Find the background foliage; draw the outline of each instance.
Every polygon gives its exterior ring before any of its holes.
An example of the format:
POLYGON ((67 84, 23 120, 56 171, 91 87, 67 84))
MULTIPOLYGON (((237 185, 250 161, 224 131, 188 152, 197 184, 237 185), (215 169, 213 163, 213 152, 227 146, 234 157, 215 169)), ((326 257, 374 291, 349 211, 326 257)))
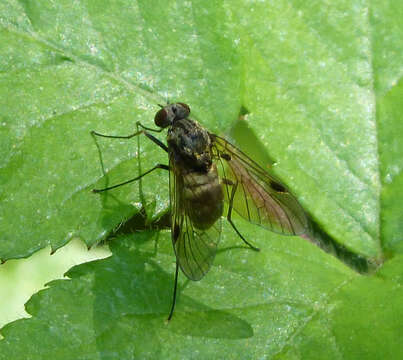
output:
POLYGON ((26 307, 32 318, 7 325, 1 330, 0 357, 42 359, 51 355, 54 359, 165 358, 390 358, 402 353, 399 335, 402 331, 402 172, 403 126, 399 118, 402 111, 403 6, 396 1, 208 1, 66 1, 3 1, 0 5, 0 177, 0 259, 24 258, 49 244, 55 250, 78 236, 90 246, 99 242, 122 221, 134 216, 136 233, 116 237, 111 243, 112 257, 75 267, 68 272, 69 280, 58 280, 31 298, 26 307), (165 155, 144 139, 130 142, 91 138, 90 130, 113 134, 130 134, 137 120, 150 126, 158 104, 168 100, 189 102, 194 116, 212 131, 234 137, 242 149, 266 164, 274 158, 274 171, 292 189, 320 229, 339 245, 380 268, 374 273, 360 275, 335 258, 302 239, 280 237, 236 219, 243 234, 263 251, 258 254, 235 247, 240 241, 227 226, 215 265, 205 279, 193 284, 181 278, 178 308, 172 323, 166 324, 172 290, 174 259, 168 231, 155 231, 155 222, 165 214, 168 204, 167 177, 153 174, 144 182, 95 197, 89 189, 125 180, 167 159, 165 155), (237 118, 241 107, 250 111, 245 119, 237 118))

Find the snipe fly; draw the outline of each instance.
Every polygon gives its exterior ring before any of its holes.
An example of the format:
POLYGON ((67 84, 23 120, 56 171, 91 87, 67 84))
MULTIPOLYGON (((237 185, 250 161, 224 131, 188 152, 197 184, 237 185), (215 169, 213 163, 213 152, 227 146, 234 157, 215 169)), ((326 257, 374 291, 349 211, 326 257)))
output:
POLYGON ((159 164, 139 176, 119 184, 101 189, 93 189, 95 193, 106 191, 135 181, 157 169, 169 170, 171 221, 171 236, 176 257, 176 266, 173 298, 168 320, 172 317, 175 305, 179 267, 190 280, 199 281, 209 270, 214 260, 221 235, 221 219, 223 215, 246 245, 255 250, 259 250, 247 241, 236 227, 232 219, 233 211, 252 223, 259 225, 271 231, 285 235, 301 235, 308 230, 308 222, 305 212, 295 198, 284 185, 236 147, 220 136, 210 133, 197 122, 189 118, 190 108, 186 103, 172 103, 165 106, 160 105, 161 109, 156 114, 154 120, 159 129, 151 129, 137 122, 137 132, 127 136, 117 136, 105 135, 92 131, 93 135, 110 138, 129 139, 142 134, 168 153, 169 165, 159 164), (150 132, 160 132, 167 128, 167 146, 154 136, 150 132), (228 210, 224 213, 224 202, 228 203, 228 210))

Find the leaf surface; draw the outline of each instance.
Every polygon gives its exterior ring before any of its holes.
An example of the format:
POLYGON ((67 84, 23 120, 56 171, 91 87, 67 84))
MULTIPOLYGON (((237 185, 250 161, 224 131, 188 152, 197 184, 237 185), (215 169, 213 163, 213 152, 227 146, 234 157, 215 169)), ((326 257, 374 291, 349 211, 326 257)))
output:
POLYGON ((28 353, 32 359, 165 358, 358 358, 392 358, 401 353, 402 313, 402 173, 403 130, 400 119, 402 111, 403 6, 398 2, 352 1, 324 2, 302 1, 221 2, 79 1, 10 1, 0 3, 0 234, 0 259, 26 257, 49 244, 56 250, 77 235, 90 246, 102 240, 125 219, 146 215, 140 232, 113 240, 111 258, 75 267, 69 272, 70 280, 52 282, 49 288, 33 296, 26 308, 33 317, 10 324, 1 330, 0 358, 22 358, 28 353), (274 161, 273 170, 295 194, 322 232, 341 247, 373 264, 384 266, 372 275, 359 275, 343 263, 300 238, 279 237, 236 218, 237 225, 244 236, 263 250, 259 254, 243 249, 228 249, 240 243, 230 227, 226 226, 220 252, 210 273, 200 282, 181 281, 177 310, 171 323, 165 324, 172 292, 174 260, 169 233, 144 231, 164 214, 168 206, 168 176, 155 173, 143 181, 97 196, 89 190, 122 182, 160 163, 167 163, 166 154, 143 137, 129 141, 91 138, 90 131, 126 135, 134 132, 137 120, 150 127, 158 105, 169 100, 190 103, 193 116, 211 131, 233 138, 239 147, 266 167, 274 161), (241 108, 247 115, 238 117, 241 108))

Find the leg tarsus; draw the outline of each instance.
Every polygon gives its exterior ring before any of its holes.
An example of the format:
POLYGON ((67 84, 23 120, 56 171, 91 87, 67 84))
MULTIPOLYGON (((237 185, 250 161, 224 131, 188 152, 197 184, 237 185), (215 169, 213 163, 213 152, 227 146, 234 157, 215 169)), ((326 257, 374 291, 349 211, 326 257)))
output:
POLYGON ((98 193, 106 191, 125 185, 138 180, 144 176, 148 174, 157 169, 160 169, 169 170, 169 166, 164 164, 157 164, 156 166, 142 174, 132 179, 126 181, 122 183, 117 184, 106 188, 100 189, 92 189, 93 194, 94 193, 98 193))
POLYGON ((233 201, 238 183, 237 181, 233 186, 230 199, 228 212, 227 217, 227 219, 235 231, 238 235, 244 242, 247 245, 253 250, 256 251, 260 251, 260 249, 254 246, 247 241, 238 230, 235 226, 231 218, 233 205, 233 201))
POLYGON ((171 307, 169 315, 167 320, 170 321, 173 315, 174 310, 176 301, 177 286, 178 276, 179 264, 177 259, 176 261, 176 267, 175 274, 174 287, 173 298, 171 307))
POLYGON ((247 241, 238 230, 235 226, 231 219, 232 218, 227 218, 227 219, 235 231, 238 235, 244 242, 245 244, 249 246, 252 250, 257 251, 258 251, 259 253, 260 249, 254 246, 247 241))

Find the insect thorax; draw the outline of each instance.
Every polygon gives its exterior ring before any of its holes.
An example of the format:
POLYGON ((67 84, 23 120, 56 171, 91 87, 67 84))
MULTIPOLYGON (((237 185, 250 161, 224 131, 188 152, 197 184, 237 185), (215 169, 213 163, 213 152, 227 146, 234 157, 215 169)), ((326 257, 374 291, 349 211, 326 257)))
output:
POLYGON ((196 122, 189 119, 181 119, 183 120, 176 121, 168 131, 167 139, 169 151, 173 155, 176 162, 181 163, 183 167, 203 172, 208 172, 212 163, 211 152, 211 140, 208 132, 196 122))

